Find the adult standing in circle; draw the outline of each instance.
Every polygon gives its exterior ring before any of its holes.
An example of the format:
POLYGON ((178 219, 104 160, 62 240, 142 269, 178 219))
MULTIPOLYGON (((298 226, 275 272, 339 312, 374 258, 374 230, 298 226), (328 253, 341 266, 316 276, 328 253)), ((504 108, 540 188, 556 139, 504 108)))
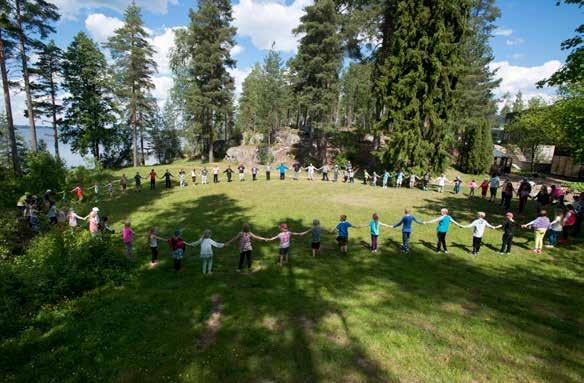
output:
POLYGON ((168 169, 167 169, 164 174, 163 177, 165 180, 165 188, 169 189, 170 187, 171 189, 171 177, 173 178, 174 176, 170 173, 168 169))
POLYGON ((234 171, 232 170, 230 165, 228 165, 227 169, 226 169, 222 172, 225 173, 227 177, 227 181, 230 182, 232 181, 232 175, 234 171))
POLYGON ((531 184, 529 183, 527 178, 523 178, 522 181, 519 186, 517 193, 519 197, 519 213, 523 213, 526 207, 527 203, 527 201, 531 193, 532 189, 531 184))
POLYGON ((239 174, 239 181, 241 182, 245 180, 245 166, 242 164, 240 164, 237 169, 239 174))
POLYGON ((501 182, 500 178, 497 174, 493 173, 493 174, 489 181, 490 199, 491 202, 496 202, 497 191, 500 186, 501 182))
POLYGON ((271 164, 269 163, 265 166, 265 170, 266 180, 268 181, 270 180, 271 168, 271 164))

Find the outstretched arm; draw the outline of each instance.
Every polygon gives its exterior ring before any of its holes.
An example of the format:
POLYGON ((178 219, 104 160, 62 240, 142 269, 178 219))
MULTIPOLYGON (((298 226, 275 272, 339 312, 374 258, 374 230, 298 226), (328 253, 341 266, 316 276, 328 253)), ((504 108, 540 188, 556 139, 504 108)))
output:
POLYGON ((425 224, 430 224, 438 222, 442 219, 442 216, 438 217, 434 219, 428 221, 424 221, 425 224))
MULTIPOLYGON (((260 240, 266 240, 266 238, 262 237, 250 232, 250 236, 255 239, 260 240)), ((240 236, 236 237, 239 238, 239 237, 240 236)))

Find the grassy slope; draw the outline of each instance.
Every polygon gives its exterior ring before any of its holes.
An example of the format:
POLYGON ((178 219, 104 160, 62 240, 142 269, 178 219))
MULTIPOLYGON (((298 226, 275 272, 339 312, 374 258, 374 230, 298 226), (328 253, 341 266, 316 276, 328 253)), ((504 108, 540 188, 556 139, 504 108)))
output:
MULTIPOLYGON (((380 253, 372 256, 359 242, 368 240, 367 229, 352 229, 349 256, 343 259, 336 251, 333 234, 325 236, 322 256, 312 259, 307 236, 293 241, 290 266, 281 269, 276 265, 277 243, 254 243, 255 273, 237 275, 237 247, 216 250, 214 275, 206 277, 200 274, 197 252, 189 249, 184 272, 175 275, 163 244, 163 262, 153 270, 147 266, 149 254, 144 238, 137 243, 140 272, 123 288, 108 287, 44 312, 37 325, 21 336, 0 346, 7 381, 265 382, 458 381, 535 381, 578 382, 584 378, 582 295, 584 285, 581 247, 550 251, 540 256, 527 253, 532 240, 529 232, 518 233, 513 256, 496 255, 501 233, 487 231, 483 253, 472 259, 465 250, 471 241, 471 231, 453 228, 449 234, 450 255, 436 255, 430 248, 434 245, 435 225, 414 227, 412 256, 403 255, 398 251, 399 231, 387 229, 382 232, 380 253), (208 335, 207 324, 213 310, 212 297, 219 296, 221 315, 218 332, 208 335)), ((129 218, 140 235, 156 224, 163 235, 181 227, 187 239, 196 239, 205 228, 211 228, 214 238, 223 242, 237 233, 243 222, 252 222, 252 230, 261 235, 275 234, 278 222, 287 222, 294 231, 305 229, 316 216, 329 229, 343 212, 353 224, 366 224, 375 210, 388 224, 398 220, 405 206, 413 207, 416 215, 424 220, 437 215, 440 207, 450 207, 455 218, 467 223, 478 209, 487 211, 491 223, 502 222, 499 208, 479 199, 407 189, 398 190, 304 181, 261 181, 249 181, 133 193, 100 204, 103 213, 111 216, 119 230, 122 220, 129 218)))

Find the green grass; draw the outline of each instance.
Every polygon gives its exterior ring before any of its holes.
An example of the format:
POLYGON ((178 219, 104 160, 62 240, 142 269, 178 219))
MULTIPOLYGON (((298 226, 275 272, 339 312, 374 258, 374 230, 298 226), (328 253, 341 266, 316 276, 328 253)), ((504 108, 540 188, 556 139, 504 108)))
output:
MULTIPOLYGON (((34 324, 17 338, 6 340, 0 346, 1 381, 42 382, 357 382, 395 381, 412 382, 580 382, 584 379, 583 318, 584 265, 581 243, 535 255, 528 252, 533 239, 528 231, 517 232, 512 256, 497 255, 501 232, 487 231, 484 249, 476 259, 467 254, 472 235, 468 229, 452 228, 448 236, 450 255, 434 253, 435 225, 415 226, 410 257, 399 252, 400 230, 384 229, 380 238, 381 251, 373 256, 361 242, 369 242, 368 229, 352 229, 349 255, 343 258, 336 250, 334 235, 325 235, 322 255, 312 259, 307 237, 293 239, 290 264, 282 269, 277 264, 277 243, 254 243, 255 273, 237 274, 238 251, 236 245, 215 251, 215 273, 210 277, 201 275, 197 249, 188 251, 183 272, 175 274, 164 243, 161 247, 162 261, 154 270, 148 266, 149 252, 144 237, 136 240, 138 270, 126 286, 105 286, 78 299, 42 310, 34 324), (214 310, 220 312, 219 325, 210 331, 208 324, 214 310)), ((375 211, 385 223, 398 222, 404 207, 412 207, 419 218, 428 219, 437 215, 440 207, 449 207, 455 219, 468 223, 479 209, 487 212, 487 219, 494 224, 502 222, 501 208, 484 201, 446 193, 374 188, 365 186, 289 180, 262 180, 213 185, 129 193, 101 203, 102 215, 110 215, 119 233, 122 221, 129 219, 140 236, 155 224, 165 236, 177 228, 183 229, 185 239, 197 239, 204 229, 211 228, 215 240, 226 241, 237 233, 245 221, 251 223, 254 233, 274 236, 279 222, 287 222, 294 232, 307 228, 313 218, 319 218, 326 229, 335 226, 339 214, 347 214, 352 224, 366 224, 375 211)), ((185 163, 171 167, 175 174, 178 166, 192 167, 185 163)))

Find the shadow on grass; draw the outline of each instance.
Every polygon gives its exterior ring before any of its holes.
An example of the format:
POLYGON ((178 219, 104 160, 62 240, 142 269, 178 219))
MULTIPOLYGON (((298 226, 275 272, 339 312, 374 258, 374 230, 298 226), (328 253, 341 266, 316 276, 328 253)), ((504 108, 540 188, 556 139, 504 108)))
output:
MULTIPOLYGON (((167 255, 155 270, 144 266, 127 286, 120 288, 106 287, 42 314, 27 333, 0 346, 2 367, 9 381, 89 381, 160 382, 166 381, 245 382, 391 381, 432 379, 433 370, 456 381, 456 371, 472 374, 475 380, 486 380, 502 364, 517 379, 574 382, 584 376, 582 331, 583 282, 544 270, 550 265, 541 257, 535 257, 528 265, 489 269, 471 257, 436 256, 431 242, 416 240, 411 255, 400 255, 397 235, 388 234, 381 238, 382 249, 378 255, 365 255, 358 240, 351 239, 348 257, 332 250, 312 260, 307 239, 293 237, 289 264, 281 269, 276 263, 278 245, 254 243, 255 272, 245 276, 234 273, 238 259, 238 246, 215 250, 215 276, 204 276, 199 272, 198 249, 186 253, 184 273, 174 273, 167 255), (214 314, 216 329, 205 348, 200 346, 214 314), (506 347, 490 342, 485 333, 504 338, 506 347), (428 360, 427 370, 412 367, 414 363, 428 360), (402 369, 392 359, 399 357, 408 365, 402 369), (444 362, 433 357, 446 354, 452 360, 444 362), (477 361, 467 354, 471 349, 477 351, 477 361), (400 345, 398 337, 407 337, 409 343, 400 345), (216 309, 213 299, 220 299, 220 309, 216 309), (403 347, 406 356, 398 354, 403 347), (360 316, 356 311, 368 312, 360 316)), ((249 212, 226 194, 201 196, 187 203, 174 203, 168 209, 152 216, 143 226, 156 225, 165 233, 182 226, 188 240, 195 240, 205 227, 214 231, 212 237, 221 242, 233 237, 250 218, 249 212)), ((429 200, 418 209, 436 213, 442 205, 450 206, 458 219, 471 220, 472 213, 462 213, 463 202, 447 197, 445 202, 429 200)), ((258 235, 274 235, 280 222, 286 222, 293 232, 308 228, 309 222, 282 217, 267 226, 251 226, 258 235)), ((142 197, 116 212, 125 216, 148 201, 142 197)), ((561 259, 564 268, 579 262, 577 251, 561 259)), ((332 234, 323 237, 325 248, 335 240, 332 234)), ((484 201, 473 202, 472 209, 483 208, 484 201)), ((452 247, 467 247, 455 242, 452 247)))

